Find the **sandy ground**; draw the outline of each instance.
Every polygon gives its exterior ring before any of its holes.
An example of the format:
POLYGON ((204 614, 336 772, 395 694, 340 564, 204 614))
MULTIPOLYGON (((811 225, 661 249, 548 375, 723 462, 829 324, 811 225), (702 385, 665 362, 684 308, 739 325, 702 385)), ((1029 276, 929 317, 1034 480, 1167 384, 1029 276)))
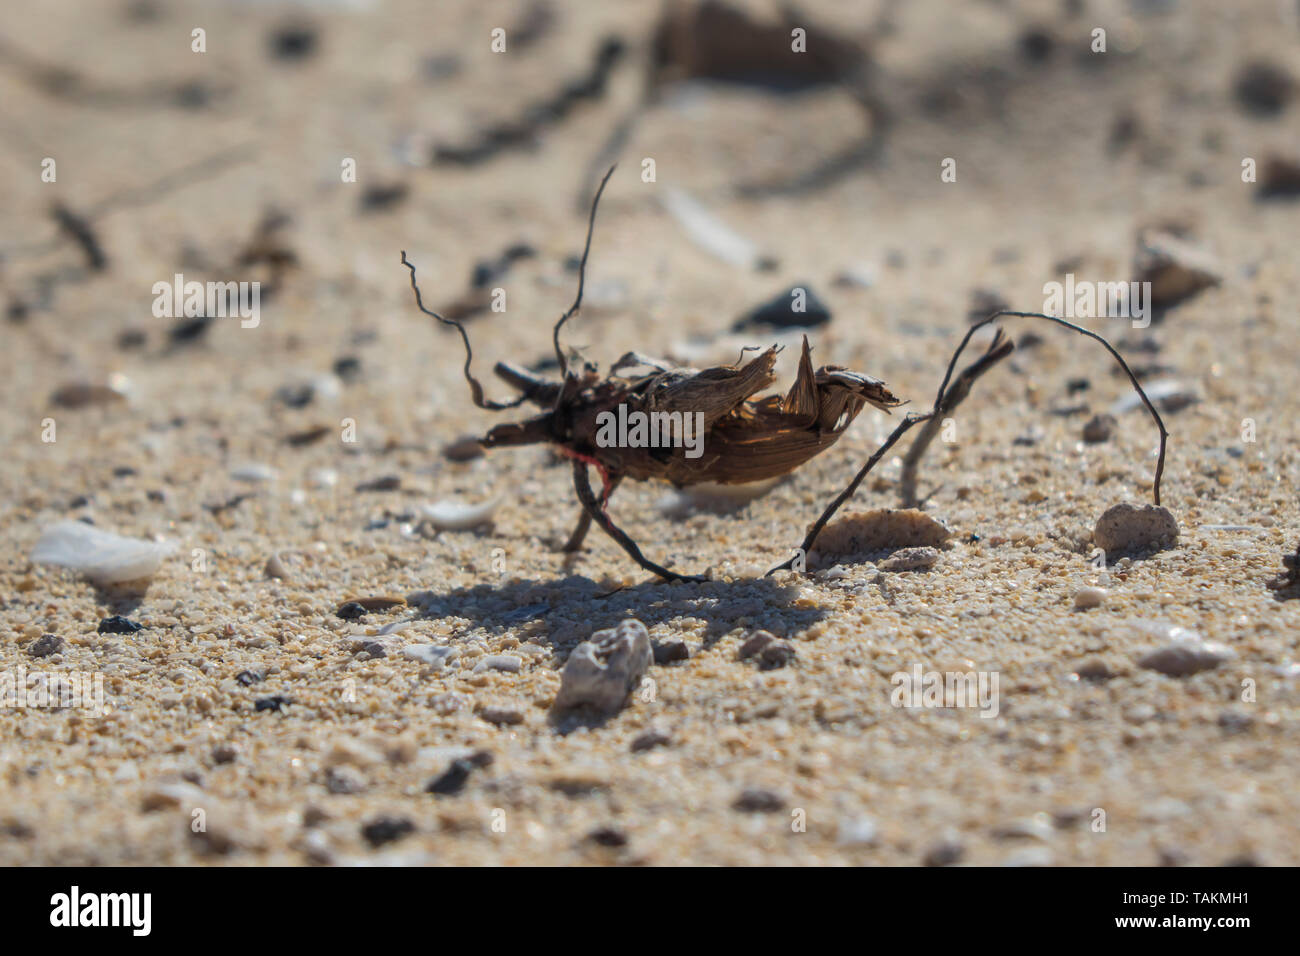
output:
MULTIPOLYGON (((640 60, 658 4, 556 4, 553 27, 525 50, 491 53, 490 30, 520 21, 518 4, 381 2, 309 9, 319 46, 299 61, 271 58, 266 36, 299 8, 276 4, 162 4, 150 19, 135 4, 58 1, 7 10, 0 73, 4 295, 32 307, 3 321, 0 499, 0 670, 103 675, 108 711, 0 707, 0 863, 911 864, 934 862, 1134 865, 1298 862, 1299 600, 1266 587, 1297 540, 1295 379, 1296 205, 1259 201, 1241 160, 1297 150, 1295 104, 1273 117, 1249 114, 1232 97, 1236 71, 1260 58, 1300 75, 1295 19, 1282 4, 1154 3, 906 3, 874 46, 880 95, 896 115, 882 157, 812 189, 739 196, 737 184, 789 180, 863 135, 863 112, 835 88, 782 97, 734 86, 680 89, 634 128, 599 214, 584 310, 568 337, 604 367, 631 348, 697 365, 733 361, 741 341, 725 332, 740 314, 797 282, 810 284, 835 317, 811 335, 818 360, 867 371, 925 408, 979 290, 1039 311, 1047 280, 1127 281, 1139 227, 1174 221, 1216 258, 1223 279, 1141 332, 1114 318, 1090 324, 1121 341, 1146 380, 1175 379, 1200 400, 1165 415, 1172 437, 1163 493, 1183 532, 1176 547, 1096 568, 1089 535, 1111 504, 1150 499, 1156 434, 1141 410, 1123 412, 1109 441, 1085 445, 1082 424, 1128 394, 1101 348, 1049 327, 1007 326, 1024 347, 979 383, 921 469, 927 509, 954 533, 930 571, 882 573, 867 559, 823 557, 808 573, 765 577, 892 426, 870 408, 833 449, 734 514, 666 504, 667 486, 625 485, 611 511, 653 558, 685 571, 713 570, 708 584, 658 583, 597 531, 576 558, 556 552, 577 514, 567 466, 538 446, 453 464, 438 449, 503 419, 470 405, 457 338, 416 313, 397 251, 408 250, 432 305, 460 297, 475 263, 521 241, 538 250, 502 278, 508 308, 469 323, 482 374, 499 358, 530 365, 550 355, 550 325, 571 299, 584 224, 575 204, 589 161, 641 88, 640 60), (281 239, 297 259, 251 329, 221 318, 197 341, 171 344, 150 287, 173 276, 267 278, 263 268, 227 269, 269 208, 291 217, 281 239), (661 643, 685 640, 690 659, 656 666, 616 718, 570 732, 548 716, 568 654, 585 638, 633 616, 661 643), (466 168, 409 164, 430 141, 455 142, 585 71, 599 38, 613 31, 630 45, 606 92, 526 150, 466 168), (178 547, 149 583, 104 588, 28 557, 41 530, 67 517, 178 547), (230 147, 241 161, 108 209, 94 220, 109 266, 89 273, 47 215, 54 199, 82 211, 230 147), (998 675, 999 711, 892 706, 892 674, 921 669, 998 675), (661 203, 666 189, 680 188, 780 262, 771 272, 741 269, 703 253, 661 203), (1164 624, 1189 628, 1233 652, 1211 669, 1178 678, 1139 665, 1164 624), (414 528, 426 503, 500 500, 490 527, 423 535, 414 528), (38 87, 17 49, 126 94, 100 97, 38 87), (766 672, 737 650, 756 628, 791 642, 794 661, 766 672), (133 93, 197 78, 216 93, 206 109, 150 102, 133 93), (67 409, 51 398, 60 385, 125 381, 127 398, 67 409), (350 597, 408 596, 408 605, 346 621, 335 610, 350 597), (456 759, 483 752, 458 794, 425 792, 456 759), (391 209, 361 212, 363 190, 398 182, 410 192, 391 209), (422 643, 458 649, 446 668, 403 655, 422 643), (1055 40, 1040 63, 1019 39, 1037 26, 1055 40), (135 634, 96 633, 116 613, 143 624, 135 634), (1100 584, 1103 606, 1075 611, 1075 592, 1100 584), (519 658, 518 673, 477 666, 496 653, 519 658), (283 401, 303 381, 316 388, 302 408, 283 401), (1088 51, 1095 26, 1108 27, 1109 53, 1088 51), (63 639, 53 656, 32 656, 44 633, 63 639), (249 464, 274 469, 266 482, 237 479, 249 464), (324 438, 297 446, 284 439, 320 425, 324 438), (193 27, 207 29, 207 53, 190 52, 193 27), (410 619, 400 630, 363 649, 381 626, 410 619), (45 156, 57 159, 57 183, 40 181, 45 156), (957 182, 940 180, 945 157, 957 159, 957 182), (392 475, 396 490, 353 490, 392 475), (350 156, 359 182, 339 181, 350 156)), ((860 40, 876 19, 870 5, 808 2, 816 22, 860 40)), ((851 509, 897 508, 897 457, 866 481, 851 509)), ((785 348, 778 381, 790 382, 798 349, 785 348)), ((799 341, 757 332, 747 344, 799 341)))

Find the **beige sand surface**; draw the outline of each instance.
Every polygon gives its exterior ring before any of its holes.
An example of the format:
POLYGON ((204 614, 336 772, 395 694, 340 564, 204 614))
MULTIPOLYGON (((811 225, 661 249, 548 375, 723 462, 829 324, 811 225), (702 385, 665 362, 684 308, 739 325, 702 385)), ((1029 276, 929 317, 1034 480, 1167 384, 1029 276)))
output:
MULTIPOLYGON (((653 581, 599 532, 576 558, 556 553, 577 514, 567 466, 538 446, 455 465, 438 454, 444 443, 507 419, 471 407, 455 336, 416 313, 397 251, 408 250, 433 305, 461 295, 473 264, 523 240, 539 250, 503 279, 508 310, 472 321, 477 369, 547 357, 552 322, 570 300, 584 223, 573 204, 589 159, 641 87, 638 67, 620 67, 606 96, 524 151, 469 169, 404 165, 401 146, 459 138, 584 70, 599 36, 618 31, 639 55, 659 5, 557 3, 554 31, 521 53, 491 54, 489 30, 517 20, 518 4, 385 2, 313 15, 321 48, 299 64, 270 60, 265 35, 286 16, 281 5, 167 4, 158 20, 128 23, 124 4, 58 1, 8 10, 2 36, 32 54, 132 88, 193 76, 230 89, 207 110, 69 100, 35 88, 9 55, 0 70, 4 295, 32 297, 39 276, 80 265, 70 243, 36 256, 16 251, 52 238, 51 199, 82 209, 227 147, 245 146, 246 162, 96 220, 110 268, 57 283, 50 306, 1 325, 0 669, 103 675, 109 713, 0 707, 0 863, 846 864, 990 863, 1141 864, 1297 863, 1300 599, 1265 587, 1296 543, 1297 205, 1262 201, 1241 178, 1241 159, 1298 150, 1296 104, 1274 119, 1246 115, 1231 98, 1235 71, 1260 57, 1300 74, 1296 27, 1274 5, 1166 4, 1078 3, 906 4, 875 48, 895 120, 882 161, 804 194, 738 198, 734 184, 792 176, 860 136, 862 113, 834 89, 781 98, 736 87, 680 93, 636 126, 600 211, 584 309, 568 338, 604 367, 631 348, 702 364, 735 360, 734 318, 796 282, 809 282, 835 314, 813 337, 817 360, 871 372, 920 408, 928 405, 979 288, 1020 309, 1043 309, 1043 285, 1068 270, 1096 281, 1127 280, 1138 228, 1175 219, 1217 258, 1224 279, 1143 332, 1098 319, 1097 330, 1160 350, 1129 356, 1194 391, 1200 401, 1165 416, 1172 436, 1163 497, 1183 530, 1177 547, 1099 570, 1090 563, 1092 525, 1109 505, 1150 496, 1156 434, 1141 410, 1124 412, 1110 441, 1085 446, 1082 423, 1128 393, 1100 347, 1020 320, 1007 331, 1042 335, 981 381, 921 470, 928 511, 955 532, 931 571, 883 573, 861 559, 763 578, 893 426, 869 409, 833 449, 735 514, 664 512, 665 487, 625 485, 611 511, 656 561, 714 575, 705 585, 653 581), (229 261, 270 207, 293 217, 283 236, 300 261, 250 330, 219 319, 202 342, 170 348, 151 284, 229 261), (645 622, 654 641, 685 640, 690 659, 655 667, 623 712, 605 724, 562 734, 547 713, 576 644, 629 616, 645 622), (41 530, 68 517, 178 546, 148 585, 102 588, 28 557, 41 530), (737 269, 702 252, 660 204, 664 189, 681 188, 781 261, 769 274, 737 269), (891 675, 913 669, 997 673, 1000 711, 893 707, 891 675), (1139 666, 1159 622, 1193 629, 1235 656, 1195 676, 1173 677, 1139 666), (410 528, 426 503, 500 499, 491 527, 423 536, 410 528), (278 388, 325 375, 342 355, 360 359, 360 375, 296 409, 275 398, 278 388), (75 409, 51 407, 56 387, 125 376, 128 399, 75 409), (796 661, 766 672, 737 651, 755 628, 791 641, 796 661), (347 598, 412 594, 411 605, 347 622, 334 613, 347 598), (488 752, 456 796, 424 792, 455 758, 488 752), (388 212, 359 213, 361 189, 404 181, 409 197, 388 212), (1040 24, 1057 40, 1045 64, 1019 56, 1016 38, 1040 24), (411 831, 374 849, 362 829, 381 817, 410 821, 411 831), (452 645, 461 655, 444 669, 402 655, 414 644, 452 645), (436 82, 419 73, 423 58, 459 53, 461 72, 436 82), (378 658, 361 647, 382 625, 409 618, 378 658), (1095 584, 1110 592, 1101 608, 1074 610, 1074 593, 1095 584), (95 633, 112 613, 145 625, 133 635, 95 633), (475 667, 493 653, 518 656, 518 673, 475 667), (260 485, 231 477, 252 462, 276 471, 260 485), (868 289, 832 281, 855 266, 875 276, 868 289), (1095 25, 1108 26, 1111 53, 1087 52, 1095 25), (30 656, 46 632, 65 642, 53 657, 30 656), (317 425, 329 434, 299 448, 283 439, 317 425), (399 490, 354 492, 356 485, 392 474, 399 490), (1115 121, 1135 118, 1132 141, 1112 144, 1115 121), (192 27, 207 29, 208 53, 189 52, 192 27), (57 158, 58 183, 39 181, 42 157, 57 158), (356 158, 360 182, 340 183, 342 158, 356 158), (944 157, 958 160, 957 183, 939 181, 944 157), (640 181, 641 158, 656 159, 657 182, 640 181), (276 694, 292 701, 278 712, 254 704, 276 694), (119 346, 127 329, 144 332, 143 347, 119 346), (264 573, 277 552, 288 576, 264 573)), ((860 36, 875 17, 858 3, 807 3, 818 22, 860 36)), ((853 510, 898 507, 896 457, 863 484, 853 510)), ((786 348, 778 372, 790 382, 798 349, 786 348)))

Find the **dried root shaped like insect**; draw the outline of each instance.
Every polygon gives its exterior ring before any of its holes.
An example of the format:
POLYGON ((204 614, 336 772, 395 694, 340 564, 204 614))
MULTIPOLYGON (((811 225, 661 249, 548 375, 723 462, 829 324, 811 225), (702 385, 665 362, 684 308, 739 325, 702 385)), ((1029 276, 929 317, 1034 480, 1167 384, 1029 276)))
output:
MULTIPOLYGON (((613 171, 612 166, 602 179, 591 208, 575 301, 554 325, 552 341, 563 380, 551 381, 510 363, 498 362, 493 371, 520 394, 508 403, 490 400, 471 369, 472 349, 464 325, 424 307, 414 266, 402 251, 418 309, 459 332, 467 353, 463 371, 476 407, 494 411, 514 409, 527 401, 544 411, 521 422, 497 425, 480 442, 488 448, 548 443, 572 462, 574 487, 583 510, 564 550, 578 551, 593 521, 643 568, 667 580, 701 581, 704 577, 680 574, 651 561, 608 515, 608 500, 623 479, 666 481, 680 488, 702 483, 741 484, 784 476, 833 445, 867 405, 886 411, 903 404, 879 379, 836 366, 813 368, 808 340, 804 338, 796 381, 784 395, 758 396, 775 381, 776 346, 736 365, 699 370, 683 368, 633 352, 624 355, 605 376, 578 354, 561 347, 560 332, 580 307, 598 202, 613 171), (662 437, 698 429, 695 442, 645 441, 619 443, 600 440, 601 430, 612 418, 645 422, 662 437), (588 469, 595 466, 604 482, 599 498, 590 484, 588 469)), ((1154 488, 1157 505, 1167 434, 1162 421, 1120 355, 1101 336, 1057 318, 1033 313, 1000 312, 971 327, 952 358, 932 411, 907 416, 808 532, 801 549, 806 554, 822 528, 876 464, 908 429, 923 422, 935 423, 966 397, 974 380, 1011 352, 1015 345, 998 330, 984 354, 954 378, 956 363, 975 331, 1003 316, 1040 317, 1100 341, 1121 364, 1159 426, 1161 441, 1154 488)))

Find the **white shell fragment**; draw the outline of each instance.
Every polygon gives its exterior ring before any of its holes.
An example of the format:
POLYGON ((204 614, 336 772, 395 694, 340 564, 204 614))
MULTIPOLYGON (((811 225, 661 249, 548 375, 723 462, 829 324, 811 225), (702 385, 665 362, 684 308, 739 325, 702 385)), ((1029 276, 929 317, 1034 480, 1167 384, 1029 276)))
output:
POLYGON ((680 189, 670 187, 662 191, 661 196, 663 205, 697 246, 723 261, 740 268, 753 269, 762 257, 756 244, 735 232, 689 195, 680 189))
POLYGON ((173 545, 126 537, 79 521, 62 521, 46 530, 36 544, 30 556, 33 562, 61 566, 77 571, 93 582, 104 584, 148 578, 155 574, 164 558, 175 550, 173 545))
POLYGON ((432 525, 441 530, 463 530, 470 529, 489 522, 492 518, 499 503, 498 499, 494 498, 477 505, 468 505, 462 502, 451 500, 443 500, 433 504, 427 504, 422 507, 422 512, 432 525))

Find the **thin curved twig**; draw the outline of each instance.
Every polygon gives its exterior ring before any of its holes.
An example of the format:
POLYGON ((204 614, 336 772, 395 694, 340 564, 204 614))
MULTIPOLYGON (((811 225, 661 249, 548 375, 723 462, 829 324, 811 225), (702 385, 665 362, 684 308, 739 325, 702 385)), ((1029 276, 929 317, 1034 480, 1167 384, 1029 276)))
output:
POLYGON ((512 409, 522 404, 528 397, 527 392, 515 400, 507 403, 486 399, 482 385, 471 373, 472 351, 468 335, 462 323, 457 320, 447 318, 425 307, 416 280, 416 270, 414 264, 409 261, 404 250, 401 253, 401 262, 410 272, 410 283, 415 295, 417 306, 422 312, 436 319, 441 323, 452 326, 460 333, 466 352, 463 374, 470 386, 472 398, 476 406, 484 409, 496 411, 512 409))
POLYGON ((1114 357, 1125 373, 1156 424, 1160 435, 1160 444, 1153 486, 1154 505, 1160 506, 1160 486, 1165 464, 1168 432, 1161 417, 1140 384, 1136 376, 1119 352, 1102 335, 1058 317, 1042 313, 1001 310, 971 326, 951 359, 936 401, 936 410, 943 397, 957 361, 970 339, 977 330, 1005 316, 1043 319, 1079 333, 1100 343, 1114 357))
POLYGON ((567 375, 568 367, 567 359, 560 345, 559 337, 561 329, 570 317, 576 313, 580 307, 585 283, 585 272, 591 246, 597 207, 604 189, 616 167, 616 164, 611 166, 602 179, 591 205, 585 245, 579 268, 578 288, 575 300, 568 310, 559 319, 553 329, 553 345, 562 376, 567 375))

